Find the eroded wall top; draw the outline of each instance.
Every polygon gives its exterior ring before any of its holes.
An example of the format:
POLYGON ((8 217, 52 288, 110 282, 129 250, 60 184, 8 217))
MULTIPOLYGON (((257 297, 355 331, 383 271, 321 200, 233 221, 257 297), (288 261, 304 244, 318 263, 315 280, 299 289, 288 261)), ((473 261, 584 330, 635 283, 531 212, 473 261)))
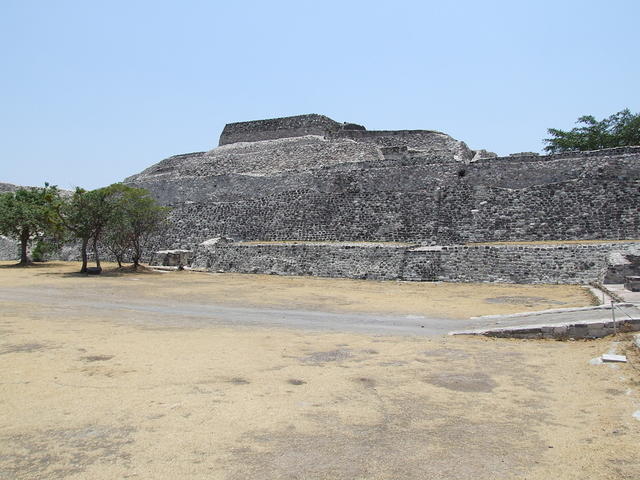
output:
POLYGON ((311 135, 326 135, 330 132, 339 130, 343 125, 323 115, 313 114, 302 115, 251 121, 232 123, 227 124, 224 128, 219 141, 219 146, 241 142, 250 142, 311 135))

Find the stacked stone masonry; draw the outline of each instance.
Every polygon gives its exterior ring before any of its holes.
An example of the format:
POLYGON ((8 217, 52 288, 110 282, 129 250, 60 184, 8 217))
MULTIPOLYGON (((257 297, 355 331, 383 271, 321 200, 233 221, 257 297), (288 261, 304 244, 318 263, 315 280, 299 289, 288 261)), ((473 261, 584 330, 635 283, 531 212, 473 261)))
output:
POLYGON ((609 252, 635 250, 639 244, 631 242, 602 243, 592 244, 525 245, 420 246, 396 244, 352 243, 327 244, 307 242, 301 243, 208 242, 197 248, 193 267, 212 271, 288 275, 305 275, 362 279, 420 281, 470 282, 493 282, 539 284, 578 284, 601 283, 607 273, 609 252))
MULTIPOLYGON (((339 123, 318 114, 293 117, 228 124, 221 136, 218 149, 171 157, 126 180, 128 184, 149 189, 162 204, 172 207, 170 227, 156 240, 157 249, 192 249, 205 240, 222 236, 241 241, 405 242, 421 245, 461 245, 473 242, 489 242, 639 239, 640 235, 640 146, 543 156, 526 152, 501 158, 483 150, 475 150, 443 133, 427 130, 370 131, 358 125, 339 123)), ((410 256, 416 256, 416 269, 431 269, 430 264, 447 266, 436 274, 415 273, 415 278, 499 279, 528 276, 517 265, 524 257, 554 255, 548 250, 501 249, 499 255, 513 264, 502 272, 470 273, 475 253, 461 247, 448 247, 437 253, 405 253, 406 278, 413 267, 410 256), (460 260, 459 273, 450 259, 460 260)), ((288 246, 281 249, 270 248, 261 254, 265 265, 272 254, 284 261, 288 246)), ((562 281, 568 267, 556 269, 548 279, 562 281)), ((383 248, 380 253, 394 258, 393 249, 383 248)), ((308 246, 306 256, 322 255, 308 246)), ((346 258, 355 250, 343 246, 346 258)), ((498 255, 491 249, 478 252, 498 255)), ((338 249, 335 265, 341 265, 338 249)), ((587 246, 575 254, 591 251, 587 246)), ((375 270, 368 276, 381 277, 375 270)))
POLYGON ((386 159, 382 151, 372 144, 308 136, 251 143, 232 144, 206 152, 170 158, 127 180, 130 184, 149 189, 162 203, 173 208, 171 227, 158 244, 158 248, 188 248, 206 239, 222 235, 242 240, 403 241, 439 244, 454 244, 489 241, 612 239, 631 239, 639 237, 640 173, 640 148, 577 157, 555 156, 494 158, 468 163, 458 161, 449 156, 408 156, 403 159, 386 159))
POLYGON ((312 114, 289 117, 232 123, 226 125, 221 135, 219 142, 220 146, 233 143, 242 142, 252 142, 309 135, 325 135, 343 128, 341 124, 323 115, 312 114))
POLYGON ((14 260, 19 258, 19 246, 18 242, 14 238, 10 238, 0 235, 0 261, 7 260, 14 260))

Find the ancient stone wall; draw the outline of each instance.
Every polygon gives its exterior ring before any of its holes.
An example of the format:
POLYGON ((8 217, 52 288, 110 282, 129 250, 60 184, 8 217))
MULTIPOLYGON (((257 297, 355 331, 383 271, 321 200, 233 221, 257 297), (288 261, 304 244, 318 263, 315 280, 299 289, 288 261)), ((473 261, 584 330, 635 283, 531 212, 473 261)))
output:
POLYGON ((125 180, 128 184, 148 189, 163 204, 172 207, 170 227, 157 239, 156 249, 192 248, 206 239, 223 236, 241 240, 276 241, 356 241, 415 242, 420 244, 453 245, 473 242, 549 240, 640 239, 640 146, 589 152, 575 152, 545 156, 525 152, 493 159, 490 152, 470 150, 464 143, 439 132, 424 130, 368 131, 361 126, 341 124, 319 114, 294 117, 228 124, 221 138, 222 146, 209 151, 171 157, 125 180))
POLYGON ((430 280, 457 282, 481 282, 575 284, 583 284, 602 281, 606 270, 609 251, 629 248, 633 243, 599 244, 529 245, 489 245, 445 246, 434 248, 420 247, 408 250, 403 276, 405 280, 423 281, 430 280))
POLYGON ((193 266, 219 272, 257 273, 287 275, 303 275, 383 280, 396 279, 404 257, 405 248, 386 245, 347 243, 330 245, 314 244, 263 244, 229 243, 212 247, 199 247, 193 266))
POLYGON ((20 258, 19 247, 18 242, 14 239, 4 236, 0 235, 0 260, 16 260, 20 258))
POLYGON ((193 266, 213 271, 289 275, 306 275, 363 279, 423 281, 528 283, 583 284, 602 281, 607 267, 607 259, 611 251, 622 251, 637 247, 637 243, 567 244, 551 245, 484 245, 423 247, 419 246, 369 243, 339 243, 335 244, 307 243, 260 243, 234 242, 206 245, 198 248, 193 266))
POLYGON ((403 146, 410 150, 416 150, 435 155, 447 156, 453 152, 453 159, 457 161, 469 161, 473 159, 476 154, 465 143, 454 139, 447 135, 441 132, 425 130, 372 131, 362 130, 338 130, 329 134, 329 138, 336 139, 342 139, 346 138, 354 140, 360 143, 371 143, 383 147, 394 147, 403 146))
POLYGON ((542 157, 506 160, 484 160, 466 165, 449 159, 419 157, 402 160, 378 159, 373 152, 357 150, 366 160, 254 174, 229 172, 218 175, 185 170, 156 173, 134 177, 132 183, 149 189, 163 203, 173 207, 171 226, 159 242, 157 248, 188 248, 206 239, 221 235, 243 240, 403 241, 442 244, 495 241, 602 239, 631 239, 640 237, 640 152, 572 158, 542 157))
POLYGON ((232 123, 226 125, 220 137, 219 146, 240 142, 252 142, 289 137, 295 137, 309 135, 318 135, 323 136, 342 127, 343 125, 323 115, 312 114, 262 120, 251 121, 232 123))
POLYGON ((22 188, 20 186, 8 183, 0 182, 0 193, 14 192, 20 188, 22 188))

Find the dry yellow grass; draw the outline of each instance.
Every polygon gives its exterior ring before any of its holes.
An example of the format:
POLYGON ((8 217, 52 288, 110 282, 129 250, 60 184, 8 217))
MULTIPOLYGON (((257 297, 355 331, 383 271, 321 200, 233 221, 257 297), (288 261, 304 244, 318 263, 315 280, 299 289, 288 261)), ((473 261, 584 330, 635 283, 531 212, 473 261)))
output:
MULTIPOLYGON (((78 265, 61 264, 24 269, 0 268, 0 293, 22 292, 22 297, 0 303, 0 477, 14 480, 207 479, 297 480, 310 479, 503 480, 592 479, 640 479, 637 445, 640 439, 640 423, 631 416, 640 403, 638 375, 632 365, 589 365, 589 360, 612 348, 611 339, 588 342, 519 341, 464 337, 403 337, 182 323, 179 318, 154 311, 101 310, 74 301, 90 288, 113 302, 135 297, 153 302, 161 296, 176 295, 186 299, 282 305, 289 296, 296 305, 325 307, 342 298, 335 308, 372 311, 421 312, 430 307, 425 291, 445 299, 444 286, 227 275, 145 273, 88 277, 72 274, 78 265), (23 296, 30 290, 69 300, 69 304, 43 305, 23 296)), ((460 286, 456 302, 473 301, 507 292, 475 286, 460 286)), ((554 299, 559 291, 582 295, 580 289, 546 288, 554 299)), ((619 352, 630 341, 620 337, 619 352)), ((640 361, 637 354, 629 350, 630 360, 640 361)))
MULTIPOLYGON (((593 303, 593 298, 587 289, 572 285, 533 285, 442 283, 383 281, 240 274, 212 274, 197 272, 169 272, 137 275, 135 283, 127 281, 127 289, 118 291, 121 297, 178 298, 200 303, 281 307, 339 312, 388 313, 444 318, 466 318, 474 316, 512 313, 557 308, 586 306, 593 303)), ((38 265, 28 269, 8 268, 9 263, 4 261, 4 268, 0 268, 0 285, 39 285, 65 289, 82 296, 82 287, 87 284, 87 277, 75 274, 79 269, 79 264, 62 262, 38 265)), ((97 281, 105 291, 122 285, 123 278, 133 278, 112 273, 88 279, 94 285, 97 281)), ((114 268, 114 264, 106 264, 107 269, 114 268)))
POLYGON ((633 369, 627 364, 614 371, 606 366, 590 366, 587 361, 610 348, 610 342, 525 342, 471 338, 406 338, 305 332, 279 329, 206 327, 198 328, 163 327, 153 315, 136 316, 137 325, 87 309, 52 310, 9 302, 2 305, 0 408, 0 477, 9 479, 112 479, 116 478, 191 479, 428 479, 607 479, 640 478, 637 450, 640 423, 631 417, 638 399, 633 369))

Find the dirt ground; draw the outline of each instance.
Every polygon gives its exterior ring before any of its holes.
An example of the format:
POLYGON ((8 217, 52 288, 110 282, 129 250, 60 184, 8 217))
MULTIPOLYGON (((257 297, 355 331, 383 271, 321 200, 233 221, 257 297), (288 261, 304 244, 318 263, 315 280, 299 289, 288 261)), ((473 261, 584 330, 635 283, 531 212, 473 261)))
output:
MULTIPOLYGON (((270 275, 188 272, 153 272, 132 276, 111 270, 99 277, 89 277, 77 274, 79 263, 69 262, 40 264, 30 268, 12 268, 10 262, 0 262, 0 286, 22 287, 37 286, 78 295, 88 288, 99 288, 105 297, 116 297, 178 298, 198 303, 214 302, 220 304, 243 306, 264 306, 278 308, 307 309, 341 313, 348 312, 409 314, 456 319, 461 319, 473 316, 502 314, 591 305, 596 301, 587 289, 573 285, 511 285, 507 284, 379 281, 309 277, 290 277, 270 275)), ((105 263, 106 269, 114 269, 115 265, 105 263)))
MULTIPOLYGON (((640 360, 626 337, 585 342, 521 341, 466 337, 411 337, 318 332, 277 328, 161 323, 157 312, 134 312, 131 316, 79 306, 63 309, 21 299, 0 303, 0 478, 13 479, 459 479, 640 479, 640 421, 632 416, 640 407, 640 360), (588 360, 612 350, 629 355, 632 363, 617 365, 591 365, 588 360)), ((301 305, 347 311, 379 309, 404 312, 445 311, 448 305, 468 301, 464 315, 524 308, 540 300, 485 302, 494 298, 537 297, 550 301, 584 304, 590 299, 579 289, 543 287, 523 290, 518 287, 476 286, 451 288, 447 301, 446 285, 405 284, 250 276, 154 273, 85 277, 70 274, 75 264, 24 269, 0 268, 0 287, 22 289, 46 286, 50 294, 71 298, 82 289, 97 288, 109 297, 183 295, 195 302, 205 296, 219 301, 301 305)))

